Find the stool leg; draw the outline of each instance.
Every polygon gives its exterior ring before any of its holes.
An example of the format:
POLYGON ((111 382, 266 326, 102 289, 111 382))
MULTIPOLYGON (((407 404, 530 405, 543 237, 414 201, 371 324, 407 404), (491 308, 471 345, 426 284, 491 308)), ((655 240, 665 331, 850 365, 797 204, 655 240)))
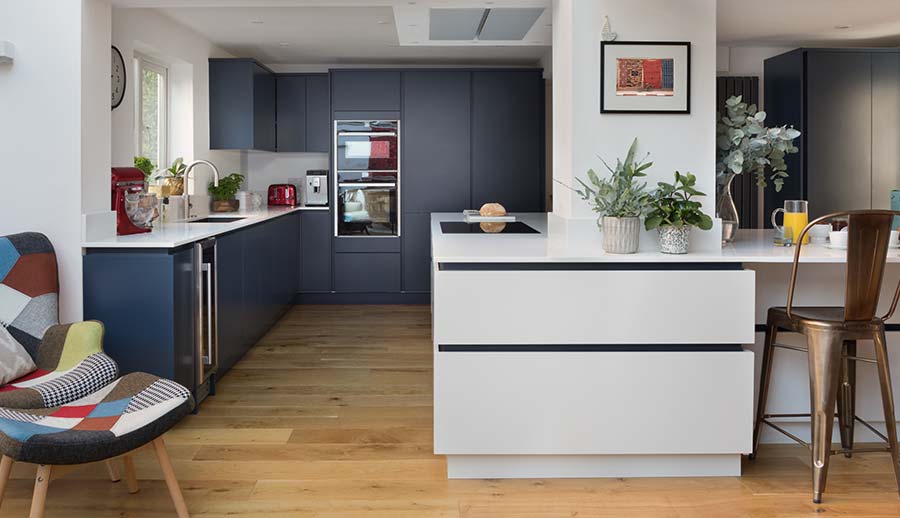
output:
POLYGON ((13 459, 10 457, 4 455, 0 461, 0 505, 2 505, 5 489, 9 479, 13 463, 13 459))
POLYGON ((752 449, 749 459, 755 459, 758 449, 766 407, 774 353, 774 345, 777 335, 777 325, 767 325, 764 343, 758 395, 756 418, 754 424, 752 449))
POLYGON ((127 486, 129 493, 134 494, 139 491, 139 484, 136 475, 136 471, 132 455, 126 455, 123 459, 125 470, 125 474, 127 486))
POLYGON ((840 333, 825 329, 812 329, 808 328, 804 331, 807 336, 810 383, 811 429, 811 461, 813 473, 813 503, 821 503, 826 484, 834 421, 834 417, 841 365, 843 345, 843 340, 840 333))
POLYGON ((153 441, 154 446, 159 463, 164 475, 164 477, 179 518, 188 518, 189 514, 169 457, 163 439, 160 437, 153 441))
POLYGON ((47 494, 51 477, 52 466, 48 465, 39 465, 37 471, 33 495, 32 503, 29 516, 31 518, 43 518, 47 494))
MULTIPOLYGON (((852 449, 854 444, 855 416, 856 361, 843 358, 841 364, 841 378, 837 402, 839 428, 842 448, 847 450, 852 449)), ((857 356, 857 344, 855 340, 844 341, 844 356, 857 356)), ((847 459, 852 456, 852 452, 844 452, 847 459)))
POLYGON ((120 481, 121 479, 117 468, 111 459, 104 461, 105 466, 107 470, 110 480, 115 483, 120 481))
POLYGON ((898 443, 892 386, 888 359, 886 339, 883 328, 876 334, 875 347, 882 397, 886 430, 890 449, 892 464, 899 493, 900 491, 900 447, 898 443))

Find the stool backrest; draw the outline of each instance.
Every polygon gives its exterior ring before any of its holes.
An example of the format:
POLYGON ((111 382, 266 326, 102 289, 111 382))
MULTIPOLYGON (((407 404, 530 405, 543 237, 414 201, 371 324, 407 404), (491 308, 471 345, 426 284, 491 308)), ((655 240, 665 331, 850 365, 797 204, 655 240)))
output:
MULTIPOLYGON (((828 214, 813 220, 801 231, 795 251, 786 311, 790 317, 797 272, 804 237, 814 225, 842 216, 849 216, 845 299, 844 304, 844 320, 848 322, 855 321, 867 322, 875 319, 883 279, 892 223, 895 216, 900 215, 900 211, 878 210, 861 210, 828 214)), ((898 284, 890 311, 882 318, 886 320, 893 314, 900 296, 900 284, 898 284)))

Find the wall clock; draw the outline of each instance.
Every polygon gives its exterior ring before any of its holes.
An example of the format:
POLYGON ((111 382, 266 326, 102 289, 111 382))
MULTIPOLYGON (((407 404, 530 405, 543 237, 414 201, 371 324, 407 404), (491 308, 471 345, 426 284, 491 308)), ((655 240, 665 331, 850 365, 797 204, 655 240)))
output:
POLYGON ((125 93, 127 83, 125 62, 121 53, 115 46, 111 46, 111 109, 115 109, 122 103, 125 93))

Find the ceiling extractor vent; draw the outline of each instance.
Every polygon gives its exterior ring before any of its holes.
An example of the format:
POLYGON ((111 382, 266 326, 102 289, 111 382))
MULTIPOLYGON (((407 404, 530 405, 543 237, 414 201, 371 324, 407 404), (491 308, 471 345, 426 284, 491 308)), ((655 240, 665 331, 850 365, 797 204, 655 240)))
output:
POLYGON ((467 8, 463 9, 445 8, 430 9, 430 32, 429 39, 434 40, 472 40, 476 38, 485 10, 480 8, 467 8))
POLYGON ((478 35, 479 40, 523 40, 534 24, 543 13, 544 8, 496 8, 488 10, 488 14, 478 35))
POLYGON ((430 12, 430 40, 443 40, 466 41, 476 40, 497 41, 510 41, 523 40, 534 24, 543 13, 545 8, 497 8, 491 9, 469 8, 432 8, 430 12))

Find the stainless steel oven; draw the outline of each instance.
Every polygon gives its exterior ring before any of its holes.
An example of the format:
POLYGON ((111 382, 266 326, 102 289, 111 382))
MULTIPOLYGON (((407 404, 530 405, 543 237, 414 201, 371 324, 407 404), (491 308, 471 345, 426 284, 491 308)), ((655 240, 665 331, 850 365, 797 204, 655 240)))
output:
POLYGON ((335 136, 334 143, 334 201, 335 213, 334 235, 338 237, 400 237, 400 120, 335 120, 334 125, 335 136))

